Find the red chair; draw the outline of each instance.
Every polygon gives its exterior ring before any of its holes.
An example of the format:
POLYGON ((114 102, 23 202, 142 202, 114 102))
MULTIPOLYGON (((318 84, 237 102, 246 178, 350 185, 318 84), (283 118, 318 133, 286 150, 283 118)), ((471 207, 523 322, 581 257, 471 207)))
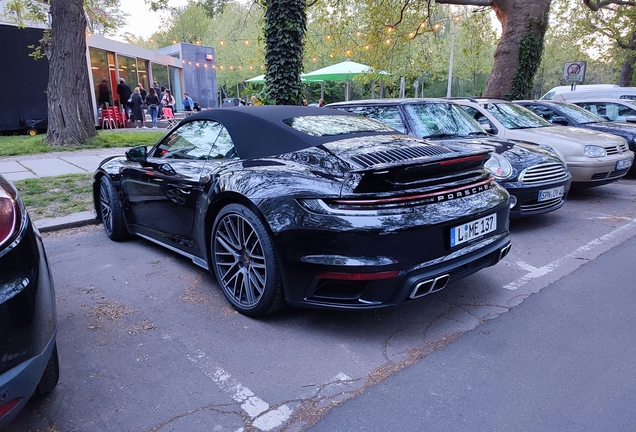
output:
POLYGON ((113 129, 113 128, 117 128, 117 123, 112 111, 111 108, 102 108, 101 111, 102 118, 102 122, 101 124, 102 130, 106 128, 107 127, 113 129))
POLYGON ((170 119, 174 118, 174 114, 173 113, 172 108, 165 106, 167 107, 163 107, 163 113, 166 119, 170 119))
POLYGON ((112 107, 113 111, 113 115, 115 119, 116 123, 119 127, 126 128, 128 123, 126 114, 118 109, 115 105, 114 107, 112 107))

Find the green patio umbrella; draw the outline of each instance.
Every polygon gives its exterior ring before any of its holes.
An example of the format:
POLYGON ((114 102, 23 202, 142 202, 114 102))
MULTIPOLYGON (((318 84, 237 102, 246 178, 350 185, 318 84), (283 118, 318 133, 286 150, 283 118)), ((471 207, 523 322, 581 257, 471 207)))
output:
MULTIPOLYGON (((369 66, 349 60, 339 63, 304 74, 300 75, 308 81, 314 81, 319 80, 323 81, 346 82, 345 89, 345 100, 348 100, 349 94, 349 87, 350 83, 357 75, 369 73, 374 73, 374 69, 369 66)), ((378 74, 383 75, 389 75, 389 73, 384 71, 379 71, 378 74)), ((321 87, 321 98, 324 98, 324 89, 321 87)))
MULTIPOLYGON (((352 81, 357 75, 365 73, 373 73, 374 71, 372 67, 363 64, 348 60, 339 63, 307 73, 300 75, 304 78, 309 81, 321 80, 326 81, 352 81)), ((388 75, 388 72, 380 71, 376 73, 388 75)))
MULTIPOLYGON (((265 76, 263 73, 262 75, 256 76, 252 78, 246 80, 243 82, 254 83, 265 83, 266 81, 265 76)), ((303 82, 307 81, 316 82, 320 82, 323 80, 317 79, 307 79, 302 76, 301 77, 301 81, 303 82)))

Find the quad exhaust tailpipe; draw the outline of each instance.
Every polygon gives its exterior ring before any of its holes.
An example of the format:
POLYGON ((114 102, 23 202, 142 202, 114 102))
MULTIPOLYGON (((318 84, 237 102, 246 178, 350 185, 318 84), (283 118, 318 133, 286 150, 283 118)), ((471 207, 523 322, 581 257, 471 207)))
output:
POLYGON ((414 288, 411 292, 409 296, 410 299, 416 299, 435 292, 442 290, 448 283, 450 279, 450 275, 448 274, 436 277, 436 278, 423 281, 416 284, 414 288))

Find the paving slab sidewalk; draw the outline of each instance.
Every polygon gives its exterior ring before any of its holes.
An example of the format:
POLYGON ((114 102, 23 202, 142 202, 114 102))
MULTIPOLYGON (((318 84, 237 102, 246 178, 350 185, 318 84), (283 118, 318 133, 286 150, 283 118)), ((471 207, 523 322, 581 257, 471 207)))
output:
MULTIPOLYGON (((0 174, 10 181, 18 181, 30 178, 38 178, 83 173, 93 173, 101 161, 107 157, 118 155, 123 155, 128 148, 112 148, 108 149, 92 149, 62 152, 55 152, 39 154, 0 158, 0 174)), ((98 222, 94 211, 84 211, 61 217, 40 219, 34 222, 41 232, 45 232, 99 223, 98 222)))

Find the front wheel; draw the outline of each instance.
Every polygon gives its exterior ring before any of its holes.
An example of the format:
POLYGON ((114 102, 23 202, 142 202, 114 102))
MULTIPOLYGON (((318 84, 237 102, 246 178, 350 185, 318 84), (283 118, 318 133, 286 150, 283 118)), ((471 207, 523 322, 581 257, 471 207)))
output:
POLYGON ((103 176, 100 180, 99 203, 100 216, 106 233, 111 240, 118 241, 124 240, 128 234, 123 215, 122 206, 116 190, 111 180, 107 176, 103 176))
POLYGON ((211 233, 211 256, 213 270, 225 296, 240 313, 253 317, 263 316, 276 311, 285 304, 284 294, 278 265, 271 238, 266 228, 254 211, 241 204, 230 204, 223 208, 216 217, 211 233))

